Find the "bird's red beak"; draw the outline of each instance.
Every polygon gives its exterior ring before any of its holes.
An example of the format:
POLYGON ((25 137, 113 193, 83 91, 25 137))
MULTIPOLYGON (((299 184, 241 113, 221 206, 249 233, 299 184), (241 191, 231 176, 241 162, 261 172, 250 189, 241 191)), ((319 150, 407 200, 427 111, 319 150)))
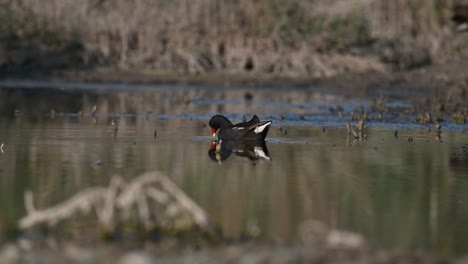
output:
POLYGON ((211 128, 213 138, 217 137, 216 136, 216 130, 213 128, 211 128))

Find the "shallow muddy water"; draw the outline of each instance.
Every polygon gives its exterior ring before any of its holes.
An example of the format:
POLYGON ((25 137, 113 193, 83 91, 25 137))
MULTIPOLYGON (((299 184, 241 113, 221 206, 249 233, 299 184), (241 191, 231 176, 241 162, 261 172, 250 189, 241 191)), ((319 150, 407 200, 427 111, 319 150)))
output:
POLYGON ((438 138, 433 124, 418 125, 411 113, 411 103, 401 98, 384 97, 384 105, 396 111, 383 112, 383 119, 371 118, 378 114, 370 110, 374 98, 354 98, 320 90, 293 90, 261 89, 250 91, 241 88, 221 89, 212 87, 94 85, 21 83, 3 83, 0 92, 0 144, 4 143, 0 157, 0 238, 3 242, 16 238, 13 233, 17 220, 25 214, 23 196, 25 190, 33 190, 37 207, 42 208, 56 204, 88 187, 107 185, 111 176, 117 174, 131 180, 145 171, 158 170, 167 175, 205 210, 227 238, 234 239, 254 238, 274 242, 298 242, 303 224, 310 220, 318 220, 334 228, 353 231, 363 235, 373 245, 390 249, 417 249, 441 255, 460 255, 468 253, 468 142, 467 126, 446 122, 438 138), (234 121, 256 114, 262 119, 270 119, 274 122, 265 145, 225 145, 220 153, 213 153, 208 119, 216 113, 224 114, 234 121), (346 124, 351 112, 357 112, 361 109, 368 113, 371 120, 366 123, 367 140, 355 140, 347 135, 346 124), (119 130, 115 133, 111 124, 113 119, 119 130), (343 107, 343 115, 336 114, 338 106, 343 107))

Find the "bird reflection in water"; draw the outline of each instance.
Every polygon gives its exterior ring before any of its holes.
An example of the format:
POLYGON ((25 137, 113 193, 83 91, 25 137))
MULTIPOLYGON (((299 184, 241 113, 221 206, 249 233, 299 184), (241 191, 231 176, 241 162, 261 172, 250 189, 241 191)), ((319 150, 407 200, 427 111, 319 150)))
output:
POLYGON ((218 141, 212 141, 208 154, 211 159, 221 164, 221 163, 229 158, 233 153, 238 156, 247 158, 254 164, 256 164, 262 160, 271 161, 271 158, 265 141, 238 141, 220 140, 218 141))

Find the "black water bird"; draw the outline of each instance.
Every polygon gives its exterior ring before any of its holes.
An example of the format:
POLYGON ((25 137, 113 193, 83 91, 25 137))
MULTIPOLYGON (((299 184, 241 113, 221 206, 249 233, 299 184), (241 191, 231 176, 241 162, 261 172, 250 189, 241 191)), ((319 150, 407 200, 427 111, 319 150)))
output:
POLYGON ((261 121, 255 114, 250 121, 246 122, 239 123, 234 125, 225 117, 221 115, 215 115, 210 119, 209 124, 211 128, 213 137, 218 137, 218 140, 231 140, 235 141, 242 140, 246 140, 263 141, 266 137, 268 133, 272 121, 261 121))

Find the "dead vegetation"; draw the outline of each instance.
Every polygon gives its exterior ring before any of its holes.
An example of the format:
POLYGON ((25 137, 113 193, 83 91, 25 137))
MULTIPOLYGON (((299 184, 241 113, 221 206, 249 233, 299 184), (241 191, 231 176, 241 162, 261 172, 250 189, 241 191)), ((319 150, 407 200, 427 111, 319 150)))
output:
MULTIPOLYGON (((317 77, 331 76, 348 72, 384 71, 387 67, 401 69, 417 67, 467 53, 463 45, 465 38, 455 36, 451 19, 452 7, 460 1, 425 0, 373 1, 364 0, 342 1, 279 1, 273 0, 255 1, 179 1, 175 2, 140 0, 135 1, 109 0, 62 1, 58 0, 35 1, 31 0, 3 0, 1 4, 6 15, 2 17, 4 30, 0 38, 16 44, 17 53, 35 50, 35 54, 26 56, 12 55, 8 52, 0 53, 0 63, 6 66, 27 64, 46 55, 53 62, 57 55, 47 49, 53 44, 60 53, 68 54, 69 63, 75 65, 116 65, 122 68, 162 72, 189 73, 194 74, 212 72, 240 73, 251 72, 286 75, 303 75, 317 77)), ((55 61, 54 67, 67 63, 64 61, 55 61)))
POLYGON ((40 209, 35 208, 33 201, 33 192, 25 192, 25 204, 27 215, 19 220, 19 228, 28 229, 38 225, 46 225, 53 226, 58 223, 66 220, 70 221, 80 213, 87 214, 94 212, 100 225, 106 230, 112 231, 119 224, 123 222, 135 222, 136 226, 140 226, 147 230, 158 228, 169 230, 189 230, 196 228, 208 233, 212 232, 212 226, 206 213, 167 177, 158 172, 148 172, 129 182, 125 182, 121 177, 114 176, 108 187, 93 187, 82 191, 67 200, 48 208, 40 209))

